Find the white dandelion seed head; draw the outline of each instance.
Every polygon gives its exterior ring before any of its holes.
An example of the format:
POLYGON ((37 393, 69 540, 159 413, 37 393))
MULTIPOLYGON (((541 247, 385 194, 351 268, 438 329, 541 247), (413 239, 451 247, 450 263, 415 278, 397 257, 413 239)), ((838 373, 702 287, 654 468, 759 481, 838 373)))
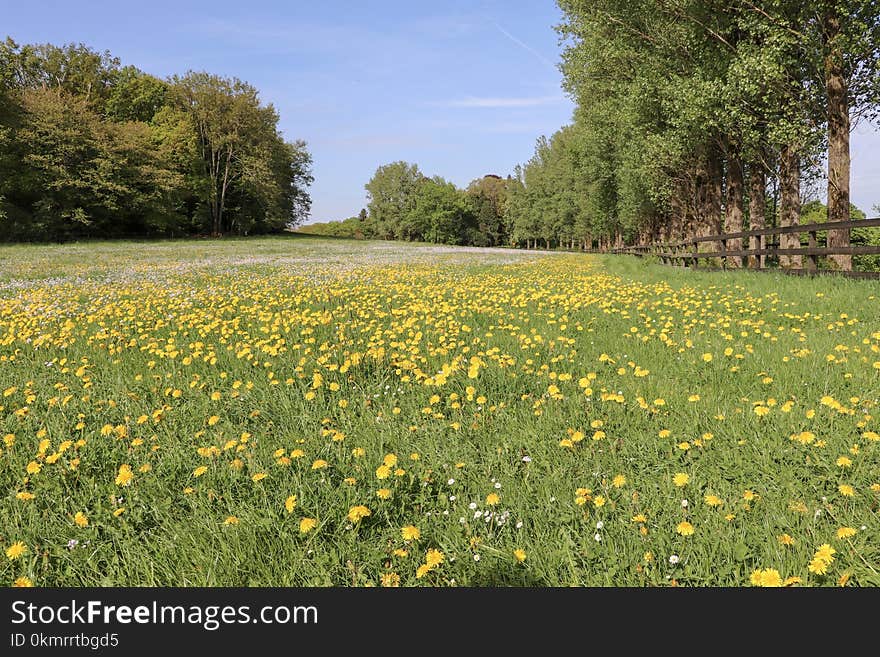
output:
POLYGON ((477 506, 476 502, 471 502, 468 506, 468 507, 470 510, 474 510, 478 507, 477 506))
POLYGON ((674 565, 678 564, 680 560, 678 555, 672 554, 669 558, 669 563, 673 565, 674 565))
POLYGON ((495 490, 496 489, 500 489, 502 486, 500 482, 496 482, 494 485, 495 490))
POLYGON ((530 456, 526 455, 527 456, 523 456, 521 460, 525 463, 530 463, 532 460, 530 456))
POLYGON ((596 542, 600 542, 602 541, 602 537, 601 534, 597 533, 594 535, 594 539, 596 542))
POLYGON ((689 504, 687 499, 683 499, 681 502, 681 507, 683 508, 687 508, 689 504))
POLYGON ((598 521, 596 524, 596 529, 600 530, 604 528, 604 522, 602 521, 598 521))
POLYGON ((518 521, 515 526, 517 530, 518 529, 521 529, 523 525, 523 523, 522 521, 518 521))
POLYGON ((454 478, 450 478, 447 483, 448 485, 452 485, 455 483, 455 479, 454 478))
POLYGON ((481 558, 479 554, 474 554, 474 556, 473 557, 475 562, 476 562, 480 561, 480 557, 481 558))
POLYGON ((450 495, 448 499, 449 499, 449 501, 453 502, 457 499, 455 495, 450 495))

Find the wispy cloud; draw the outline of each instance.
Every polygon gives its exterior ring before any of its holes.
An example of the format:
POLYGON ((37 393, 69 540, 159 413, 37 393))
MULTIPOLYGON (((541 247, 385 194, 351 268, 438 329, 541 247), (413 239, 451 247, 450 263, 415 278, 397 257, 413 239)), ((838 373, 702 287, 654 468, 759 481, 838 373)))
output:
POLYGON ((495 21, 491 21, 495 28, 511 41, 523 49, 530 53, 536 58, 544 64, 555 69, 555 65, 541 53, 516 37, 502 27, 495 21))
POLYGON ((433 105, 458 108, 509 108, 532 107, 557 103, 562 101, 564 97, 557 95, 551 96, 523 97, 469 97, 462 99, 456 99, 431 103, 433 105))

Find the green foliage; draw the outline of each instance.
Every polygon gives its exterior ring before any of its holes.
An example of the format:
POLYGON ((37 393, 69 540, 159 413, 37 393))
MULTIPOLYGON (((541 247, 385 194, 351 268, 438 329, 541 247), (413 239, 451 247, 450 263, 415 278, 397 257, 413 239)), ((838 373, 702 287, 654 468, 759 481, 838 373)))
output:
POLYGON ((196 72, 164 81, 118 61, 108 53, 98 53, 81 44, 21 46, 10 39, 0 43, 0 240, 61 240, 85 237, 276 232, 301 221, 310 209, 311 157, 303 141, 285 142, 277 129, 278 117, 273 107, 260 104, 256 90, 243 82, 196 72))

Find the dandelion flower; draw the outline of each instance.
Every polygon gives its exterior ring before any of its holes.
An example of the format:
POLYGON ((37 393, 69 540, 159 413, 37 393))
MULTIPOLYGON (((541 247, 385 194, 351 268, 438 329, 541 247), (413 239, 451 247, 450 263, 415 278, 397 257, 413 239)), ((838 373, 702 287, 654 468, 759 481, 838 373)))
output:
POLYGON ((421 536, 419 528, 415 526, 411 525, 406 525, 401 530, 402 538, 406 541, 411 541, 418 540, 421 536))
POLYGON ((10 546, 5 552, 6 555, 9 560, 16 560, 28 551, 27 547, 22 541, 17 541, 10 546))
POLYGON ((673 482, 676 487, 684 487, 689 483, 690 479, 689 475, 685 473, 676 473, 673 477, 673 482))
POLYGON ((348 513, 347 516, 350 522, 355 523, 359 522, 363 518, 371 515, 371 512, 369 508, 363 505, 358 505, 351 508, 348 513))
POLYGON ((676 530, 680 535, 685 536, 689 536, 694 534, 694 528, 691 523, 686 521, 682 521, 677 525, 676 530))
POLYGON ((314 529, 317 525, 317 520, 310 518, 302 518, 299 527, 299 531, 304 534, 308 533, 314 529))
POLYGON ((297 495, 290 495, 285 499, 284 507, 288 514, 292 513, 296 507, 297 503, 297 495))
POLYGON ((754 571, 751 575, 750 578, 751 583, 755 586, 762 587, 780 587, 783 585, 783 581, 778 570, 769 568, 764 570, 759 569, 754 571))

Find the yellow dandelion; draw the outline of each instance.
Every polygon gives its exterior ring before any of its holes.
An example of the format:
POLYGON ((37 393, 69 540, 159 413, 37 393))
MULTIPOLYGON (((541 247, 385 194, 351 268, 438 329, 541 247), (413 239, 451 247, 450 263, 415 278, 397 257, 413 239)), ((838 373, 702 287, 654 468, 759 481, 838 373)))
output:
POLYGON ((767 569, 759 569, 753 572, 750 577, 750 581, 754 586, 763 587, 780 587, 784 584, 782 578, 778 570, 769 568, 767 569))
POLYGON ((445 556, 442 551, 433 548, 428 550, 427 549, 425 562, 430 568, 434 568, 438 566, 444 562, 445 556))
POLYGON ((676 527, 676 532, 683 536, 690 536, 694 534, 694 526, 690 522, 686 521, 681 521, 676 527))
POLYGON ((288 514, 292 513, 296 507, 297 503, 297 495, 291 495, 286 498, 284 504, 284 508, 288 514))
POLYGON ((513 551, 513 554, 518 563, 521 563, 525 561, 527 557, 525 550, 518 548, 513 551))
POLYGON ((419 539, 421 535, 418 527, 411 525, 406 525, 401 530, 402 537, 404 541, 414 541, 419 539))
POLYGON ((855 496, 855 491, 854 487, 848 484, 841 484, 837 487, 840 494, 847 497, 851 497, 855 496))
POLYGON ((115 484, 124 487, 130 485, 133 479, 133 474, 130 465, 124 464, 119 467, 117 475, 115 479, 115 484))
POLYGON ((351 507, 347 515, 348 520, 353 523, 357 523, 365 517, 370 516, 371 512, 369 508, 363 505, 355 505, 357 506, 351 507))
POLYGON ((18 541, 13 543, 10 547, 6 549, 5 554, 9 560, 15 560, 19 558, 27 552, 28 550, 27 546, 22 541, 18 541))
POLYGON ((684 473, 676 473, 673 477, 672 481, 676 487, 684 487, 690 482, 690 478, 688 474, 684 473))
POLYGON ((299 531, 303 534, 309 533, 311 531, 317 526, 317 520, 312 518, 301 518, 299 526, 299 531))

